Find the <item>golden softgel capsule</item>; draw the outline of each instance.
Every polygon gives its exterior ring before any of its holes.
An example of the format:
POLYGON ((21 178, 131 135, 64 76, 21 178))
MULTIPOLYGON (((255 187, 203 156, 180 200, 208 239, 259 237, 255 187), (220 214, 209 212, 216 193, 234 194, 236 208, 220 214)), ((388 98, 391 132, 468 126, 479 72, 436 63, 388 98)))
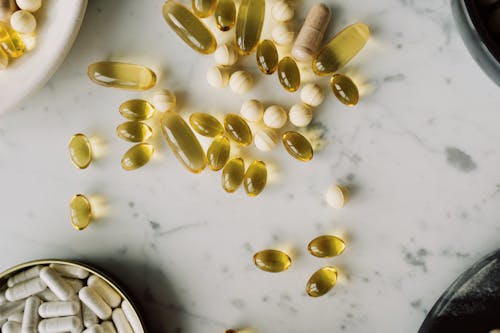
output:
POLYGON ((123 169, 129 171, 137 169, 143 166, 148 163, 154 152, 154 149, 152 145, 147 143, 140 143, 127 150, 123 156, 121 161, 121 165, 123 169))
POLYGON ((167 0, 163 6, 163 15, 166 21, 169 25, 186 44, 196 51, 203 54, 209 54, 215 51, 217 44, 215 37, 211 32, 190 10, 180 3, 175 0, 167 0))
POLYGON ((294 92, 298 90, 300 86, 300 72, 298 67, 295 61, 290 57, 284 57, 278 64, 278 74, 279 80, 281 84, 286 90, 290 92, 294 92))
POLYGON ((348 76, 341 74, 336 74, 332 76, 330 82, 330 86, 334 95, 336 96, 339 101, 348 106, 353 106, 357 104, 359 100, 359 91, 356 85, 348 76))
POLYGON ((209 114, 205 113, 198 112, 190 115, 189 121, 191 126, 195 132, 203 136, 214 137, 223 133, 224 129, 221 123, 213 116, 209 114))
POLYGON ((88 167, 92 161, 93 157, 92 147, 90 142, 88 138, 83 134, 79 133, 74 135, 70 140, 68 146, 70 158, 72 162, 77 168, 84 169, 88 167))
POLYGON ((260 39, 265 15, 265 0, 242 0, 239 7, 236 22, 235 39, 235 43, 241 55, 247 55, 254 51, 260 39))
POLYGON ((153 133, 152 128, 148 125, 142 122, 138 121, 129 121, 119 125, 116 129, 117 136, 126 141, 133 142, 141 142, 146 141, 150 139, 153 133))
POLYGON ((215 138, 209 147, 207 151, 207 159, 209 167, 213 170, 217 171, 223 168, 226 164, 229 158, 230 152, 230 142, 225 136, 221 135, 215 138))
POLYGON ((240 157, 236 157, 227 162, 223 169, 222 174, 222 186, 226 192, 231 193, 235 192, 240 186, 243 181, 245 173, 245 165, 243 159, 240 157))
POLYGON ((120 113, 124 118, 137 121, 144 120, 151 118, 155 114, 155 109, 152 104, 145 100, 139 99, 133 99, 125 102, 120 105, 119 110, 120 113))
POLYGON ((198 140, 189 126, 180 115, 175 112, 167 111, 164 114, 161 120, 161 126, 163 134, 170 148, 178 160, 190 171, 194 173, 199 173, 206 167, 206 158, 205 153, 198 140))
POLYGON ((341 238, 331 235, 323 235, 318 237, 317 237, 311 241, 308 245, 308 250, 310 254, 317 257, 324 258, 334 257, 340 255, 344 251, 345 247, 345 242, 341 238))
POLYGON ((256 57, 258 68, 265 74, 271 74, 275 72, 278 66, 278 53, 273 41, 267 39, 262 41, 258 45, 256 53, 256 57))
POLYGON ((363 47, 369 38, 370 34, 368 26, 362 23, 357 23, 347 27, 332 38, 317 54, 313 59, 312 64, 312 68, 315 73, 322 76, 330 74, 337 71, 350 61, 363 47))
POLYGON ((287 151, 290 155, 298 160, 306 162, 309 161, 313 158, 313 149, 310 142, 302 135, 299 132, 289 131, 283 134, 282 139, 283 144, 287 151))
POLYGON ((251 130, 246 121, 241 117, 237 115, 233 114, 226 114, 224 121, 224 127, 228 136, 234 141, 238 144, 242 146, 247 146, 251 144, 253 138, 251 130))
POLYGON ((331 266, 327 266, 320 269, 315 272, 310 278, 307 283, 306 287, 306 291, 310 297, 317 297, 321 296, 325 294, 329 291, 335 286, 337 279, 337 269, 331 266))
POLYGON ((253 161, 248 168, 245 174, 244 179, 244 184, 245 190, 248 196, 252 197, 256 196, 262 192, 266 185, 267 181, 267 168, 266 164, 262 161, 253 161))
POLYGON ((9 62, 9 58, 8 56, 3 50, 0 45, 0 69, 6 68, 8 66, 9 62))
POLYGON ((76 230, 82 230, 86 228, 90 223, 92 219, 92 208, 90 202, 85 195, 81 194, 76 194, 78 195, 73 196, 70 202, 70 214, 71 222, 73 226, 76 230))
POLYGON ((210 16, 213 12, 217 3, 217 0, 192 0, 192 8, 195 15, 201 18, 205 18, 210 16))
POLYGON ((102 86, 125 89, 136 90, 146 90, 152 88, 156 83, 156 74, 150 69, 145 66, 127 63, 107 61, 93 63, 89 66, 87 74, 92 81, 102 86))
POLYGON ((254 256, 253 259, 255 265, 260 269, 267 272, 274 272, 272 273, 281 272, 287 270, 290 266, 292 262, 290 257, 285 253, 279 250, 271 249, 268 249, 257 252, 254 256))
POLYGON ((219 0, 216 7, 214 15, 216 24, 218 29, 222 31, 228 31, 234 26, 236 18, 236 6, 234 0, 219 0))
POLYGON ((6 53, 7 53, 9 57, 13 58, 17 58, 22 56, 25 52, 25 47, 24 43, 18 33, 12 29, 4 22, 0 21, 0 48, 3 48, 6 53))

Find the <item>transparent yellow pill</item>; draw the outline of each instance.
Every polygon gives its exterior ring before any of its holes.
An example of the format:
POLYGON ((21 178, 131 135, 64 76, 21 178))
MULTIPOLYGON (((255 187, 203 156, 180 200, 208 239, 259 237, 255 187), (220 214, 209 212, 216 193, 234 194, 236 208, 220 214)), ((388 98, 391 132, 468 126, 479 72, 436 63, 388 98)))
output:
POLYGON ((275 72, 278 66, 278 53, 273 41, 267 39, 262 41, 258 45, 256 53, 256 57, 258 68, 265 74, 271 74, 275 72))
POLYGON ((137 169, 143 166, 148 163, 154 152, 154 149, 152 145, 147 143, 140 143, 135 145, 125 152, 123 156, 121 161, 121 165, 123 169, 129 171, 137 169))
POLYGON ((282 140, 283 144, 287 151, 290 155, 298 160, 306 162, 311 160, 313 157, 313 149, 311 144, 304 136, 297 132, 292 131, 288 131, 282 135, 282 140))
POLYGON ((152 104, 145 100, 141 99, 133 99, 125 102, 120 105, 119 110, 120 114, 125 118, 131 120, 136 120, 136 121, 149 119, 153 116, 156 111, 152 104))
POLYGON ((245 174, 244 179, 244 184, 245 190, 248 196, 252 197, 256 196, 262 192, 266 185, 267 181, 267 169, 266 164, 262 161, 253 161, 248 168, 245 174))
POLYGON ((167 0, 163 6, 163 15, 166 21, 169 25, 186 44, 196 51, 203 54, 209 54, 215 51, 217 44, 215 37, 212 33, 190 10, 180 3, 175 0, 167 0))
POLYGON ((315 73, 322 76, 330 74, 337 71, 350 61, 363 47, 370 37, 370 32, 368 26, 362 23, 357 23, 347 27, 332 38, 317 54, 313 59, 312 64, 312 68, 315 73))
POLYGON ((228 31, 234 26, 236 18, 236 6, 234 0, 219 0, 216 7, 214 15, 215 17, 216 24, 219 30, 224 31, 228 31))
POLYGON ((284 57, 278 64, 278 74, 279 80, 282 86, 286 90, 290 92, 294 92, 298 90, 300 86, 300 81, 301 81, 299 68, 294 60, 290 57, 284 57))
POLYGON ((199 173, 206 167, 206 158, 205 153, 198 140, 186 122, 176 112, 166 111, 161 120, 161 125, 163 134, 169 146, 176 157, 188 170, 194 173, 199 173))
POLYGON ((224 121, 224 127, 226 132, 230 139, 231 139, 241 146, 246 146, 250 145, 253 139, 252 133, 250 128, 245 120, 241 117, 237 115, 233 114, 226 114, 224 121))
POLYGON ((307 283, 306 287, 306 291, 310 297, 318 297, 324 295, 334 287, 337 281, 337 269, 332 266, 328 266, 320 269, 315 272, 310 278, 307 283))
POLYGON ((73 226, 76 230, 82 230, 86 228, 91 222, 92 218, 92 208, 90 202, 85 195, 81 194, 76 194, 78 195, 73 196, 70 202, 70 214, 71 222, 73 226))
POLYGON ((189 121, 191 126, 195 132, 203 136, 214 137, 223 133, 224 129, 222 125, 216 118, 209 114, 205 113, 197 112, 199 113, 194 113, 190 115, 189 121))
POLYGON ((206 154, 207 158, 208 165, 212 170, 217 171, 221 169, 225 166, 228 161, 230 153, 230 143, 228 139, 224 136, 220 135, 215 138, 209 147, 206 154))
POLYGON ((9 59, 8 55, 4 52, 2 48, 0 46, 0 69, 3 69, 7 67, 9 63, 9 59))
POLYGON ((0 48, 2 48, 9 57, 14 58, 18 58, 22 56, 25 52, 25 45, 22 39, 18 33, 12 29, 4 22, 0 21, 0 48))
POLYGON ((235 43, 241 55, 247 55, 254 51, 260 39, 265 15, 265 0, 242 0, 239 7, 236 20, 235 43))
POLYGON ((150 139, 153 133, 152 128, 148 125, 142 122, 138 121, 129 121, 119 125, 116 129, 117 136, 126 141, 133 142, 141 142, 146 141, 150 139))
POLYGON ((133 90, 146 90, 155 86, 156 82, 156 74, 150 69, 141 65, 127 63, 107 61, 97 62, 90 65, 87 72, 89 78, 94 82, 102 86, 133 90))
POLYGON ((88 167, 92 161, 93 157, 93 153, 91 144, 88 138, 84 134, 78 133, 73 135, 69 142, 68 146, 70 158, 72 162, 77 168, 84 169, 88 167))
POLYGON ((216 4, 217 4, 217 0, 192 0, 192 8, 195 15, 201 18, 205 18, 208 17, 214 12, 216 4))
POLYGON ((231 193, 235 192, 241 185, 243 181, 245 173, 245 166, 244 161, 241 157, 237 157, 228 161, 224 167, 222 173, 222 186, 226 192, 231 193))
POLYGON ((267 249, 258 252, 254 255, 253 260, 255 265, 260 269, 267 272, 271 272, 275 273, 284 271, 288 269, 291 265, 292 261, 288 254, 279 250, 271 249, 267 249))
POLYGON ((356 85, 348 76, 341 74, 336 74, 332 76, 330 82, 330 86, 332 91, 339 101, 348 106, 353 106, 357 104, 359 100, 359 91, 356 85))
POLYGON ((308 250, 311 255, 322 258, 334 257, 340 255, 344 250, 346 246, 344 241, 340 238, 332 235, 323 235, 317 237, 311 241, 308 245, 308 250))

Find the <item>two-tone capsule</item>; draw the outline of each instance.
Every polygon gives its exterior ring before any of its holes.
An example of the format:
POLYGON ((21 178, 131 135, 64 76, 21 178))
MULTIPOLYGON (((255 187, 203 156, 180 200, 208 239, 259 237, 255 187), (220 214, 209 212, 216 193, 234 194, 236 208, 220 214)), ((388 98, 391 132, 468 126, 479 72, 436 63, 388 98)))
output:
POLYGON ((219 0, 214 13, 216 25, 219 30, 223 31, 227 31, 231 29, 234 25, 236 20, 236 6, 234 0, 219 0))
POLYGON ((121 160, 121 165, 124 170, 131 171, 139 168, 143 166, 148 163, 152 156, 154 152, 154 148, 151 144, 145 143, 140 143, 135 145, 125 152, 121 160))
POLYGON ((72 226, 77 230, 82 230, 86 228, 92 222, 93 212, 91 204, 89 200, 85 195, 81 194, 77 194, 71 199, 70 204, 70 217, 72 226))
POLYGON ((245 174, 245 165, 244 160, 240 157, 235 157, 227 162, 223 169, 222 174, 222 186, 226 192, 231 193, 235 192, 241 185, 243 181, 245 174))
POLYGON ((213 116, 209 114, 205 113, 198 112, 190 115, 189 122, 194 131, 199 134, 203 136, 210 137, 215 137, 222 134, 224 131, 222 124, 213 116))
POLYGON ((206 154, 209 167, 214 171, 217 171, 223 168, 226 164, 229 158, 230 152, 230 144, 229 139, 222 135, 218 135, 213 141, 209 147, 206 154))
POLYGON ((236 22, 235 39, 235 43, 241 55, 248 55, 254 51, 260 39, 265 15, 265 0, 243 0, 240 4, 238 11, 236 22))
POLYGON ((250 165, 245 173, 243 181, 245 190, 248 196, 253 197, 258 195, 262 192, 265 187, 267 183, 267 168, 266 164, 262 161, 253 161, 250 165))
POLYGON ((127 63, 108 61, 104 61, 102 62, 97 62, 90 65, 87 72, 89 78, 94 82, 102 86, 125 89, 136 90, 146 90, 152 88, 156 83, 156 74, 150 69, 141 65, 127 63))
POLYGON ((133 142, 141 142, 146 141, 150 139, 153 133, 152 128, 144 122, 136 121, 129 121, 119 125, 116 129, 117 136, 126 141, 133 142))
POLYGON ((282 251, 273 249, 267 249, 258 252, 254 255, 253 260, 255 265, 260 269, 264 271, 269 272, 275 273, 284 271, 288 269, 291 265, 292 261, 289 255, 282 251))
POLYGON ((313 157, 313 149, 311 143, 301 134, 297 132, 292 131, 288 131, 282 135, 282 141, 285 148, 290 155, 300 161, 306 162, 311 160, 313 157))
POLYGON ((267 74, 271 74, 275 72, 278 66, 278 53, 273 41, 267 39, 262 41, 258 45, 256 53, 256 59, 258 67, 262 73, 267 74))
POLYGON ((290 57, 284 57, 278 64, 278 74, 279 80, 284 89, 290 92, 294 92, 298 90, 300 86, 301 77, 300 76, 300 71, 295 61, 290 57))
POLYGON ((84 169, 88 167, 92 161, 93 155, 92 146, 88 137, 80 133, 76 133, 70 140, 68 146, 70 158, 72 162, 77 168, 84 169))
POLYGON ((314 297, 318 297, 324 295, 334 287, 337 281, 337 269, 332 266, 327 266, 318 270, 311 276, 306 285, 306 291, 309 296, 314 297))
POLYGON ((125 118, 134 121, 139 121, 148 119, 152 117, 155 113, 155 109, 152 104, 145 100, 141 99, 133 99, 125 102, 120 105, 119 110, 120 114, 125 118))
POLYGON ((8 56, 12 58, 18 58, 22 56, 25 52, 25 45, 23 41, 17 32, 12 29, 4 22, 0 21, 0 49, 3 49, 8 56))
POLYGON ((200 18, 204 18, 208 17, 214 12, 217 2, 217 0, 192 0, 192 7, 194 14, 200 18))
POLYGON ((343 74, 334 74, 330 80, 330 86, 334 95, 336 96, 339 101, 348 106, 353 106, 357 104, 359 100, 359 91, 356 85, 352 80, 352 79, 347 76, 343 74))
POLYGON ((226 132, 230 139, 231 139, 241 146, 247 146, 251 144, 253 139, 253 136, 250 128, 246 121, 241 117, 237 115, 233 114, 227 114, 224 119, 224 127, 226 132))
POLYGON ((308 245, 308 250, 311 255, 321 258, 327 258, 334 257, 340 255, 344 251, 346 246, 344 241, 340 238, 332 235, 321 235, 312 240, 308 245))

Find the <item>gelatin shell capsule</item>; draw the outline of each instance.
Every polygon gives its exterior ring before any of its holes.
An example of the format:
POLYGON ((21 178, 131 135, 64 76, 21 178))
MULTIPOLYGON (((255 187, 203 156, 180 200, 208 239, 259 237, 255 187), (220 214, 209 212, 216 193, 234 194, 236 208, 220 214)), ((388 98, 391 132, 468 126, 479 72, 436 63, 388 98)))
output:
POLYGON ((330 82, 330 86, 333 93, 339 101, 348 106, 353 106, 357 104, 359 100, 359 91, 357 87, 353 81, 347 76, 342 74, 336 74, 332 76, 330 82))
POLYGON ((253 197, 258 195, 262 192, 266 185, 267 181, 267 169, 266 164, 262 161, 253 161, 248 168, 245 174, 244 179, 244 184, 245 190, 248 196, 253 197))
POLYGON ((241 185, 243 181, 245 173, 245 167, 244 160, 240 157, 236 157, 227 162, 223 169, 222 174, 222 186, 226 192, 231 193, 235 192, 241 185))
POLYGON ((342 254, 345 248, 345 242, 341 238, 331 235, 321 235, 312 240, 308 245, 308 250, 311 255, 322 258, 334 257, 342 254))
POLYGON ((207 151, 207 159, 209 167, 214 171, 217 171, 223 168, 226 164, 229 158, 230 152, 230 143, 228 139, 224 136, 217 136, 213 141, 209 147, 207 151))
POLYGON ((237 115, 233 114, 227 114, 224 120, 224 127, 226 132, 230 139, 231 139, 241 146, 247 146, 252 143, 253 137, 251 130, 246 121, 241 117, 237 115))
POLYGON ((301 81, 299 68, 294 60, 290 57, 284 57, 278 64, 278 74, 279 80, 282 86, 286 90, 290 92, 294 92, 298 90, 300 86, 300 81, 301 81))
POLYGON ((271 249, 268 249, 257 252, 254 256, 253 259, 255 265, 260 269, 264 271, 269 272, 275 273, 280 272, 287 270, 290 266, 292 262, 290 257, 286 253, 279 250, 271 249))
POLYGON ((133 99, 125 102, 120 105, 119 110, 120 114, 126 119, 139 121, 148 119, 152 117, 156 111, 152 104, 145 100, 139 99, 133 99))
POLYGON ((92 219, 92 210, 91 203, 85 195, 81 194, 77 194, 71 199, 70 204, 70 212, 71 222, 73 226, 76 230, 82 230, 86 228, 90 223, 92 219))
POLYGON ((265 0, 242 0, 239 7, 236 22, 235 39, 235 43, 241 55, 247 55, 253 52, 259 42, 262 30, 265 14, 265 0))
POLYGON ((213 12, 217 3, 217 0, 192 0, 192 7, 194 14, 200 18, 205 18, 210 16, 213 12))
POLYGON ((88 138, 83 134, 79 133, 74 135, 70 140, 68 147, 71 161, 77 168, 84 169, 88 167, 92 161, 93 157, 93 153, 91 144, 88 138))
POLYGON ((107 61, 93 63, 89 66, 87 74, 92 81, 102 86, 133 90, 146 90, 155 86, 156 82, 156 74, 150 69, 145 66, 127 63, 107 61))
POLYGON ((194 113, 190 115, 189 121, 191 126, 195 132, 203 136, 211 137, 215 137, 223 133, 224 129, 222 125, 216 118, 209 114, 205 113, 194 113))
POLYGON ((216 7, 214 15, 216 23, 218 29, 222 31, 228 31, 234 26, 236 18, 236 6, 234 0, 219 0, 216 7))
POLYGON ((285 148, 290 155, 298 160, 305 162, 310 161, 313 157, 313 149, 310 143, 304 136, 297 132, 291 131, 287 131, 289 132, 284 133, 282 137, 282 141, 285 148))
POLYGON ((9 57, 14 58, 18 58, 22 56, 25 52, 25 47, 24 43, 22 39, 17 32, 12 29, 4 22, 0 21, 0 47, 7 53, 9 57))
POLYGON ((140 143, 135 145, 125 152, 123 156, 121 161, 121 165, 124 170, 131 171, 139 168, 143 166, 148 163, 150 159, 154 152, 154 149, 152 145, 147 143, 140 143))
POLYGON ((7 67, 9 63, 9 58, 7 54, 3 50, 0 45, 0 70, 7 67))
POLYGON ((150 139, 153 133, 152 128, 148 125, 142 122, 136 121, 131 121, 120 124, 116 129, 117 136, 126 141, 133 142, 141 142, 146 141, 150 139))
POLYGON ((275 72, 278 66, 278 53, 273 41, 267 39, 262 41, 258 45, 256 53, 256 59, 258 67, 264 74, 271 74, 275 72))
POLYGON ((310 297, 317 297, 321 296, 325 294, 329 291, 335 286, 337 279, 337 269, 331 266, 327 266, 318 270, 311 276, 306 285, 306 291, 310 297))

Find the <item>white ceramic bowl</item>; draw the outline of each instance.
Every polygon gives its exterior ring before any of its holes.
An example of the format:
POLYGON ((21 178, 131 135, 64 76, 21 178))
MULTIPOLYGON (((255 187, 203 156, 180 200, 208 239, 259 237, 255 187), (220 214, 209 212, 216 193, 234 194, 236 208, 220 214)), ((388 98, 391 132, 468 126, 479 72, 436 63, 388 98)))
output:
POLYGON ((44 0, 42 8, 35 14, 38 20, 37 41, 36 47, 11 64, 5 69, 0 71, 0 114, 12 108, 23 99, 36 91, 44 85, 55 72, 71 48, 80 28, 86 10, 87 0, 44 0))

